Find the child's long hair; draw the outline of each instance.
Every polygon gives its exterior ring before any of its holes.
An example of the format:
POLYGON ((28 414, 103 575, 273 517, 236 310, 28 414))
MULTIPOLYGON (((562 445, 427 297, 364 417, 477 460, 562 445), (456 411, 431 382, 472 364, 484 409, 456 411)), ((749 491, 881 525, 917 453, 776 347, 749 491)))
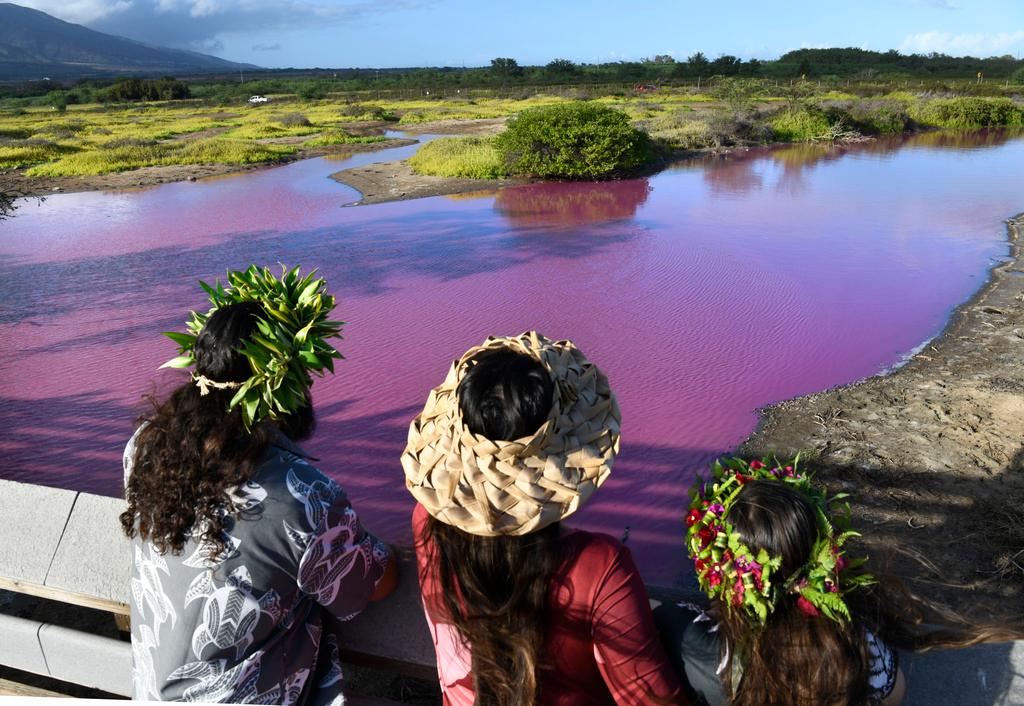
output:
MULTIPOLYGON (((730 611, 715 607, 723 633, 723 656, 727 656, 723 681, 734 706, 856 706, 868 703, 871 658, 865 630, 870 630, 892 648, 919 650, 935 647, 962 647, 982 642, 1020 638, 1014 631, 980 627, 936 629, 925 624, 925 616, 930 612, 927 604, 911 596, 898 580, 881 577, 877 583, 858 589, 845 597, 853 619, 850 623, 840 623, 822 615, 810 616, 797 605, 798 594, 782 594, 763 627, 750 622, 742 611, 730 611)), ((820 528, 814 509, 804 495, 787 483, 754 480, 743 487, 730 511, 728 519, 747 547, 754 551, 764 548, 770 555, 783 558, 777 576, 790 577, 807 563, 820 528)))
MULTIPOLYGON (((439 586, 443 619, 455 626, 463 640, 471 646, 473 684, 478 706, 524 706, 538 702, 540 669, 551 582, 562 561, 558 522, 525 536, 478 537, 430 517, 420 544, 429 555, 424 572, 435 577, 439 586)), ((549 374, 534 359, 508 350, 481 356, 461 381, 458 392, 463 419, 472 432, 493 439, 512 440, 535 432, 546 419, 551 407, 554 386, 549 374)))

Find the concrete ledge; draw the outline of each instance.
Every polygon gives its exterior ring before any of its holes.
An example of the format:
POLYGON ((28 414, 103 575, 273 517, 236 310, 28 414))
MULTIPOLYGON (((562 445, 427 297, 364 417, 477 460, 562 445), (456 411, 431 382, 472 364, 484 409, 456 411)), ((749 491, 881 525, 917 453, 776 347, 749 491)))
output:
POLYGON ((0 543, 0 576, 15 582, 24 582, 43 585, 78 493, 71 491, 27 484, 12 481, 0 480, 0 517, 4 518, 3 539, 0 543))
POLYGON ((103 497, 80 492, 67 520, 67 525, 46 577, 45 585, 56 589, 85 594, 100 600, 124 605, 127 610, 131 563, 131 543, 121 530, 119 516, 126 506, 122 499, 103 497))
POLYGON ((959 706, 1019 706, 1024 703, 1024 642, 979 645, 965 649, 936 651, 917 654, 901 652, 901 665, 907 679, 908 689, 903 706, 934 706, 940 704, 955 704, 959 706))
POLYGON ((39 641, 46 659, 48 675, 56 679, 130 697, 132 693, 132 667, 131 646, 129 642, 99 636, 55 625, 44 624, 39 633, 39 641))
POLYGON ((132 687, 131 666, 131 644, 127 642, 37 621, 0 614, 0 633, 3 637, 0 647, 0 662, 13 668, 125 696, 131 696, 132 687))
POLYGON ((36 621, 0 614, 0 634, 2 638, 0 642, 0 663, 4 664, 19 670, 44 675, 48 674, 46 662, 38 637, 38 633, 43 624, 36 621))

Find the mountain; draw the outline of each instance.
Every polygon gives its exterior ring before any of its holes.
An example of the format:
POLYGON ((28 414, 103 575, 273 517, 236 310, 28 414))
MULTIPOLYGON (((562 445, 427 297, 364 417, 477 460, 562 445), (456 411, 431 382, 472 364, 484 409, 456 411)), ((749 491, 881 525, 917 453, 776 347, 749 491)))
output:
POLYGON ((9 3, 0 3, 0 80, 38 79, 43 77, 72 78, 91 76, 192 74, 228 72, 258 67, 227 61, 213 56, 189 51, 153 46, 125 38, 94 31, 80 25, 65 22, 40 11, 9 3))

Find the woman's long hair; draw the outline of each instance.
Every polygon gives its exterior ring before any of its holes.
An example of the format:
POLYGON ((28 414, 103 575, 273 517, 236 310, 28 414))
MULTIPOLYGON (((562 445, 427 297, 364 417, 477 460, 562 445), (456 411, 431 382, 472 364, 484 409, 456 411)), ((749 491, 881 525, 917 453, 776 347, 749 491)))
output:
MULTIPOLYGON (((977 643, 1019 638, 1016 632, 987 627, 935 627, 935 613, 928 604, 910 595, 897 578, 881 576, 877 583, 859 588, 845 597, 854 620, 844 625, 823 615, 809 616, 797 606, 798 594, 782 594, 763 628, 749 621, 741 611, 722 610, 719 605, 713 608, 721 622, 725 638, 723 648, 727 657, 723 679, 734 706, 858 706, 868 703, 871 659, 865 629, 870 630, 892 648, 919 650, 937 647, 962 647, 977 643)), ((747 547, 756 552, 763 547, 771 556, 781 556, 782 564, 775 575, 788 578, 808 562, 820 528, 815 510, 803 494, 783 482, 753 481, 743 487, 730 511, 729 520, 747 547)))
MULTIPOLYGON (((562 563, 558 522, 525 536, 484 537, 472 535, 430 517, 420 543, 428 554, 423 581, 432 576, 439 582, 442 618, 453 625, 471 649, 473 684, 478 706, 525 706, 539 701, 539 676, 552 578, 562 563)), ((496 440, 511 440, 534 433, 546 419, 552 403, 554 385, 547 371, 530 357, 509 351, 481 355, 462 379, 458 391, 463 420, 471 432, 496 440)))
MULTIPOLYGON (((224 534, 231 521, 232 507, 226 492, 250 479, 259 460, 276 432, 269 421, 254 425, 251 432, 244 427, 240 406, 227 411, 234 389, 212 389, 204 396, 191 380, 174 391, 163 404, 150 397, 153 411, 139 421, 144 424, 136 437, 132 471, 126 485, 127 510, 119 516, 124 531, 130 538, 138 534, 160 553, 179 553, 194 534, 216 555, 226 550, 224 534)), ((256 319, 264 313, 258 302, 249 302, 223 307, 209 317, 195 344, 196 373, 217 382, 242 382, 252 375, 249 361, 240 351, 241 344, 256 330, 256 319)), ((306 438, 315 426, 310 404, 281 422, 277 427, 292 439, 306 438)))

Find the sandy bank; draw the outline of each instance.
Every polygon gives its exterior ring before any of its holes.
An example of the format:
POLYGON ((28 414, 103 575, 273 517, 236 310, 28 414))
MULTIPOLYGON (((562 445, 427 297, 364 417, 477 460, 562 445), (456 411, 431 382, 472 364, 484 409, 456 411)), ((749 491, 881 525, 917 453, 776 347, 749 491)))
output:
POLYGON ((1011 257, 993 268, 987 285, 956 311, 944 332, 895 372, 765 408, 761 426, 742 447, 742 452, 791 454, 803 449, 815 453, 820 478, 834 490, 844 490, 853 494, 855 524, 864 530, 863 546, 879 557, 897 550, 894 567, 914 591, 959 609, 1016 621, 1024 619, 1024 357, 1024 261, 1021 244, 1024 214, 1007 222, 1011 257))
POLYGON ((525 180, 497 179, 476 179, 417 175, 404 160, 400 161, 385 162, 342 170, 331 175, 332 179, 358 190, 362 195, 361 199, 349 205, 365 205, 435 196, 474 192, 494 192, 505 186, 529 183, 525 180))
MULTIPOLYGON (((353 144, 301 149, 294 154, 277 161, 257 164, 217 164, 152 166, 121 172, 90 176, 40 177, 27 177, 22 170, 8 170, 3 176, 5 182, 9 179, 11 188, 26 196, 42 196, 64 193, 104 190, 117 190, 152 186, 157 184, 199 179, 216 176, 235 174, 274 167, 297 160, 320 156, 370 152, 399 147, 416 143, 415 139, 391 139, 383 142, 353 144)), ((311 135, 301 137, 302 141, 313 139, 311 135)))

